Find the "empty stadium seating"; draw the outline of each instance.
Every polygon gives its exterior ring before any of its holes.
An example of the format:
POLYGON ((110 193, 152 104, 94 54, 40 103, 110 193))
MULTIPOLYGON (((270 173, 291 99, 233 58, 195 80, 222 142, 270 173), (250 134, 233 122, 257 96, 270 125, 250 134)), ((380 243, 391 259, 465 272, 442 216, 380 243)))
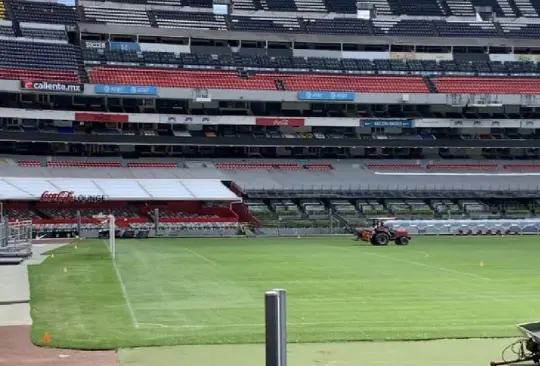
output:
POLYGON ((297 170, 301 169, 320 170, 329 170, 333 167, 329 164, 308 164, 300 165, 296 163, 268 163, 264 162, 256 163, 242 163, 226 162, 224 163, 216 163, 215 166, 217 169, 228 170, 255 170, 259 169, 268 170, 276 169, 287 170, 297 170))
POLYGON ((304 167, 306 169, 313 170, 317 170, 324 171, 333 169, 332 165, 328 164, 319 164, 313 163, 315 164, 305 164, 304 167))
POLYGON ((58 81, 78 82, 79 78, 77 68, 77 55, 74 47, 66 44, 55 44, 35 42, 22 42, 7 40, 0 40, 0 78, 5 79, 20 79, 58 81))
POLYGON ((480 77, 473 78, 471 77, 438 77, 434 79, 435 85, 440 92, 455 93, 489 93, 512 94, 536 94, 540 93, 540 79, 536 78, 502 78, 480 77))
POLYGON ((91 82, 95 83, 118 84, 145 85, 150 85, 164 87, 205 88, 228 89, 272 90, 277 90, 272 76, 260 75, 256 75, 249 79, 240 79, 237 73, 225 72, 203 71, 181 71, 161 69, 112 68, 102 67, 96 67, 89 70, 89 77, 91 82))
POLYGON ((178 168, 178 167, 177 163, 171 162, 128 162, 127 165, 128 168, 160 168, 171 169, 178 168))
POLYGON ((74 25, 79 19, 77 12, 74 6, 69 6, 57 3, 49 2, 22 1, 16 0, 9 0, 10 4, 16 19, 21 22, 41 23, 50 24, 61 24, 74 25))
POLYGON ((84 17, 87 22, 94 23, 104 23, 122 25, 145 26, 150 26, 151 24, 147 11, 143 9, 121 8, 110 8, 102 7, 87 6, 83 7, 84 17))
POLYGON ((421 169, 423 165, 419 164, 369 164, 366 166, 370 169, 377 170, 404 170, 421 169))
POLYGON ((99 52, 94 49, 87 49, 83 51, 85 59, 92 63, 134 63, 183 65, 198 65, 202 68, 239 67, 252 67, 264 69, 297 69, 300 73, 308 70, 328 74, 315 76, 309 74, 259 73, 252 74, 247 78, 241 78, 237 72, 190 70, 179 70, 148 68, 124 68, 116 66, 89 66, 88 74, 91 82, 102 83, 153 85, 168 87, 204 87, 222 89, 244 89, 277 90, 281 88, 292 91, 311 90, 335 90, 363 92, 430 92, 425 80, 418 76, 400 76, 400 74, 411 74, 419 72, 448 75, 432 76, 434 87, 440 92, 487 93, 491 92, 508 93, 538 93, 538 78, 528 77, 515 78, 462 76, 448 76, 458 73, 474 74, 520 75, 540 73, 540 64, 529 62, 496 62, 482 61, 468 62, 456 60, 382 60, 287 57, 274 57, 236 54, 211 55, 207 54, 177 54, 165 52, 99 52), (381 75, 350 75, 346 76, 330 74, 336 70, 371 73, 378 73, 381 75))
POLYGON ((161 28, 192 29, 219 30, 227 30, 227 25, 225 16, 219 15, 215 15, 211 13, 200 13, 178 12, 155 10, 153 14, 155 18, 157 26, 161 28))
POLYGON ((478 74, 513 75, 525 74, 529 75, 540 74, 540 66, 533 62, 505 61, 506 62, 479 60, 475 61, 449 60, 385 59, 330 58, 326 57, 293 57, 289 55, 272 56, 264 55, 255 55, 232 52, 228 49, 222 49, 223 53, 216 54, 217 51, 207 51, 215 53, 189 53, 155 52, 115 51, 91 49, 83 49, 83 55, 90 65, 105 64, 133 63, 150 66, 157 64, 165 64, 169 69, 177 66, 191 69, 248 68, 255 70, 273 70, 277 72, 281 69, 294 70, 301 72, 333 73, 340 71, 352 74, 394 74, 399 75, 420 73, 434 75, 474 75, 478 74))
POLYGON ((318 76, 315 80, 311 75, 263 74, 258 74, 246 79, 240 79, 237 73, 206 71, 184 71, 152 69, 115 68, 98 67, 89 69, 90 81, 95 83, 153 85, 164 87, 205 88, 228 89, 271 90, 277 90, 275 80, 282 80, 286 90, 296 91, 307 90, 324 90, 367 92, 396 92, 425 93, 430 91, 421 77, 404 77, 336 76, 330 75, 318 76))
POLYGON ((447 170, 494 170, 498 168, 498 164, 428 164, 427 167, 428 169, 447 170))
POLYGON ((536 171, 540 170, 540 164, 536 164, 533 163, 529 164, 507 164, 503 166, 503 168, 508 170, 523 171, 536 171))
MULTIPOLYGON (((510 3, 496 0, 462 0, 458 1, 446 0, 439 1, 425 0, 418 2, 410 0, 387 0, 375 2, 379 14, 390 15, 435 16, 433 17, 454 16, 475 17, 475 7, 491 7, 498 18, 531 17, 538 16, 539 6, 535 1, 510 3)), ((249 0, 233 0, 232 4, 236 10, 245 11, 291 12, 302 13, 321 13, 330 12, 344 14, 356 14, 356 3, 352 0, 305 0, 301 1, 287 0, 269 0, 265 1, 249 0)), ((180 1, 164 0, 114 0, 112 2, 129 4, 167 6, 186 6, 204 8, 212 8, 212 3, 208 0, 184 0, 180 1)))
POLYGON ((46 165, 47 167, 58 168, 75 168, 73 167, 80 168, 118 168, 123 167, 119 161, 77 161, 73 160, 71 161, 48 161, 46 165))
POLYGON ((18 166, 23 167, 41 167, 41 162, 37 160, 18 160, 17 163, 18 166))
POLYGON ((242 170, 263 169, 297 169, 299 168, 298 164, 276 163, 268 163, 263 162, 259 163, 216 163, 215 165, 217 169, 230 170, 242 170))
POLYGON ((289 76, 278 76, 282 79, 287 90, 299 91, 306 90, 319 90, 324 91, 328 90, 339 91, 372 92, 378 92, 382 93, 389 92, 395 92, 426 93, 430 91, 422 78, 413 76, 409 77, 394 77, 380 76, 376 77, 366 76, 344 76, 320 75, 315 78, 309 75, 293 75, 289 76))
POLYGON ((28 38, 44 39, 59 40, 67 40, 67 34, 65 29, 58 29, 38 28, 34 26, 30 26, 20 25, 20 28, 22 36, 28 38))

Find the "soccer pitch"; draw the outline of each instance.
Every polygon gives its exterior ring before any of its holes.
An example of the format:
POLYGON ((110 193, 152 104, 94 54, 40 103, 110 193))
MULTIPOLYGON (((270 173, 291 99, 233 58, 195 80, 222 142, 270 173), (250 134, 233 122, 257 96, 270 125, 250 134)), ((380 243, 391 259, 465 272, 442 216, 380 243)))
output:
POLYGON ((31 310, 34 323, 32 334, 34 343, 41 344, 44 331, 50 332, 52 341, 49 345, 70 348, 111 349, 131 347, 185 344, 247 343, 264 342, 263 292, 276 287, 286 288, 288 296, 288 342, 330 342, 360 340, 410 340, 444 338, 503 337, 519 335, 514 324, 537 320, 540 303, 540 284, 538 277, 539 237, 517 237, 416 237, 408 247, 393 246, 375 247, 353 241, 349 238, 159 239, 117 241, 117 265, 110 260, 104 241, 84 241, 58 249, 43 264, 29 267, 31 287, 31 310))

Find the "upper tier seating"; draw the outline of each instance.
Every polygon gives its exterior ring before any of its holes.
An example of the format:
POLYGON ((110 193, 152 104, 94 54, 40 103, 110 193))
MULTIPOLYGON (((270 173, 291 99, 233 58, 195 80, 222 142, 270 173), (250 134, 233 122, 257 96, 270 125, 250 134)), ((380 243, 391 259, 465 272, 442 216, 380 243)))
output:
POLYGON ((9 24, 0 24, 0 36, 11 37, 15 37, 15 33, 12 25, 8 23, 9 24))
POLYGON ((369 23, 367 20, 359 19, 347 19, 349 18, 336 21, 336 19, 308 19, 304 20, 303 28, 307 34, 341 34, 346 35, 350 34, 361 35, 369 35, 371 32, 369 28, 369 23))
POLYGON ((303 33, 299 19, 293 18, 261 17, 241 17, 233 16, 231 19, 231 23, 230 30, 235 31, 261 32, 284 33, 303 33))
POLYGON ((404 36, 428 36, 437 37, 437 31, 432 22, 415 20, 378 20, 376 19, 372 21, 372 28, 375 35, 404 36))
MULTIPOLYGON (((475 17, 475 7, 490 6, 498 18, 530 17, 535 18, 540 12, 540 5, 536 0, 524 2, 520 1, 510 2, 499 0, 422 0, 418 1, 412 0, 377 0, 373 3, 376 5, 378 14, 385 15, 440 16, 456 16, 475 17)), ((264 1, 254 0, 231 0, 235 10, 244 11, 253 11, 262 10, 270 12, 278 12, 321 13, 328 12, 346 14, 355 14, 357 10, 355 0, 268 0, 264 1)), ((148 5, 186 7, 212 8, 212 0, 111 0, 118 3, 148 5)))
POLYGON ((538 39, 540 36, 540 24, 529 24, 513 22, 509 23, 501 22, 500 25, 503 31, 503 35, 507 38, 532 39, 538 39))
POLYGON ((196 13, 178 12, 155 10, 153 13, 158 27, 163 28, 201 29, 210 30, 226 30, 227 28, 225 17, 220 15, 215 15, 211 13, 196 13))
POLYGON ((21 26, 20 28, 23 37, 41 39, 63 40, 67 40, 67 35, 65 30, 52 29, 36 28, 25 27, 21 26))
POLYGON ((85 19, 87 22, 98 23, 105 23, 122 25, 145 26, 150 26, 151 24, 147 11, 143 9, 120 8, 116 9, 111 8, 83 6, 85 19))
MULTIPOLYGON (((523 33, 523 37, 534 38, 538 36, 538 25, 504 22, 500 28, 490 21, 456 21, 413 19, 379 19, 369 20, 353 18, 341 18, 323 19, 303 17, 285 17, 274 14, 252 15, 221 15, 205 12, 136 8, 125 6, 118 8, 90 6, 83 6, 82 14, 85 22, 188 29, 223 30, 254 32, 354 35, 422 36, 429 37, 467 37, 471 38, 488 37, 500 37, 517 38, 523 33)), ((472 17, 476 16, 471 3, 452 0, 447 3, 430 0, 424 0, 420 3, 409 0, 377 0, 379 14, 390 15, 408 14, 418 16, 427 16, 431 15, 442 16, 454 15, 472 17)), ((294 4, 292 11, 303 10, 319 13, 323 11, 323 0, 272 0, 279 2, 274 4, 250 0, 240 0, 248 10, 263 9, 270 10, 288 3, 294 4)), ((538 17, 537 11, 525 5, 524 13, 528 13, 533 17, 538 17)), ((506 15, 513 14, 513 10, 505 7, 506 15)), ((170 0, 156 0, 161 2, 170 0)), ((521 4, 516 4, 517 9, 521 4)))
POLYGON ((73 46, 65 44, 56 44, 32 42, 23 42, 0 40, 0 79, 19 79, 78 82, 79 78, 77 68, 77 56, 73 46))
POLYGON ((68 6, 56 3, 36 1, 28 1, 10 0, 10 4, 16 19, 20 22, 28 22, 50 24, 63 24, 72 25, 76 24, 79 19, 76 9, 72 6, 68 6))

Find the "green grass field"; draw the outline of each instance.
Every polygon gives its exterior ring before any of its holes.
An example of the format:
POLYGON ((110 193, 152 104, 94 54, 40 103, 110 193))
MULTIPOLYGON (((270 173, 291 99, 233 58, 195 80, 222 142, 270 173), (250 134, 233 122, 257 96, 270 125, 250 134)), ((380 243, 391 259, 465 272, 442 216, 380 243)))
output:
POLYGON ((53 346, 72 348, 110 349, 128 347, 185 344, 252 343, 264 341, 263 292, 276 287, 286 288, 288 295, 288 342, 319 342, 365 340, 406 340, 473 337, 502 337, 519 335, 514 324, 536 320, 540 303, 540 284, 538 277, 539 237, 416 237, 408 247, 375 247, 355 242, 348 238, 272 239, 162 239, 117 241, 117 261, 114 267, 103 241, 86 241, 59 249, 41 265, 30 267, 32 317, 34 321, 32 336, 35 343, 41 344, 43 332, 50 332, 53 346))

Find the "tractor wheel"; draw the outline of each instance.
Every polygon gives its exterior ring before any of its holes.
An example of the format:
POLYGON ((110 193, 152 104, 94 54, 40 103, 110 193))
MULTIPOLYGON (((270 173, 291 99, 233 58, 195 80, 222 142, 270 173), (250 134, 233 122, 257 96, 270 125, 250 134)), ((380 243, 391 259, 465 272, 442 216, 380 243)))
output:
POLYGON ((400 245, 404 246, 409 244, 409 239, 406 237, 400 237, 396 239, 395 242, 396 245, 400 245))
POLYGON ((374 245, 383 246, 387 245, 388 244, 390 240, 390 236, 387 233, 383 232, 379 232, 374 235, 372 239, 374 245))

